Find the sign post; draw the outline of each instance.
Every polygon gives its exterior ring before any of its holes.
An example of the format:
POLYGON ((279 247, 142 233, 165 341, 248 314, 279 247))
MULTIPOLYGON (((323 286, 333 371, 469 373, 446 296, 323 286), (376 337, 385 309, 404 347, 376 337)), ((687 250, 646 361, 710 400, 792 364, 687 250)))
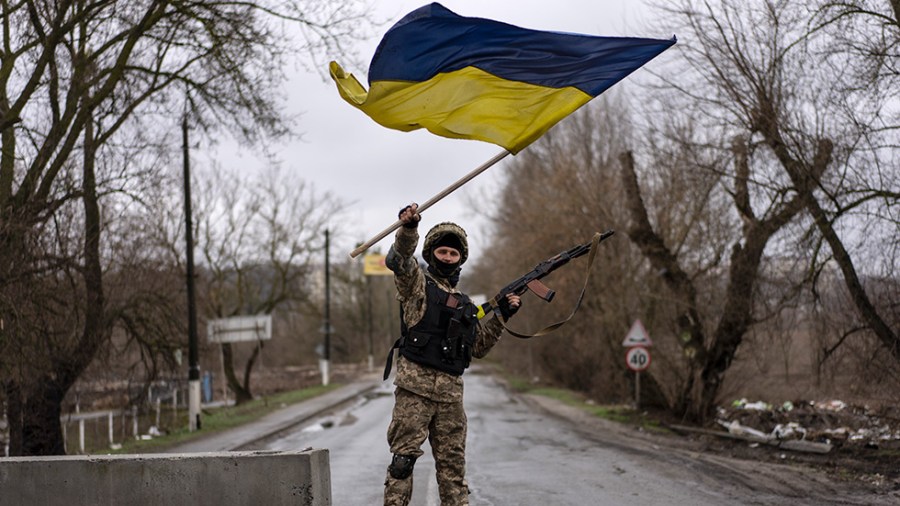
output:
POLYGON ((635 372, 635 407, 640 408, 640 372, 646 370, 649 366, 651 362, 651 356, 648 348, 652 346, 652 342, 646 330, 640 320, 635 321, 625 338, 622 344, 627 348, 626 357, 626 366, 635 372))
POLYGON ((330 339, 333 330, 330 319, 330 248, 329 229, 325 229, 325 274, 325 300, 323 328, 325 333, 324 338, 322 359, 320 357, 320 369, 322 376, 322 386, 328 386, 330 382, 330 339))

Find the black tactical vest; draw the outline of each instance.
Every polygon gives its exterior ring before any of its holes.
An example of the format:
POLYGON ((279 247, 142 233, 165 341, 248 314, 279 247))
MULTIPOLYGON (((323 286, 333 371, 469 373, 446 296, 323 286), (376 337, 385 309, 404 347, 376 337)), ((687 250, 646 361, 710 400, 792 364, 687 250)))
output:
POLYGON ((416 363, 458 376, 469 366, 476 335, 477 308, 465 294, 452 294, 443 290, 431 279, 426 276, 426 310, 421 320, 411 328, 407 328, 405 322, 401 321, 402 336, 400 340, 399 351, 402 356, 416 363))

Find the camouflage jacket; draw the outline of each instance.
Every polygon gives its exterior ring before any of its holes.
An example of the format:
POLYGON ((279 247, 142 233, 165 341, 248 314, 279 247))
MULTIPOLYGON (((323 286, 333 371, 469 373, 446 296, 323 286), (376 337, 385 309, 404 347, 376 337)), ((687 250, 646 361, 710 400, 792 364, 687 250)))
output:
MULTIPOLYGON (((432 278, 442 290, 452 293, 460 293, 443 278, 432 276, 420 267, 414 256, 419 237, 417 229, 400 227, 396 234, 393 249, 401 257, 401 265, 395 272, 395 281, 398 291, 397 298, 401 305, 405 322, 409 329, 420 321, 426 311, 426 275, 432 278)), ((417 364, 398 355, 396 366, 395 385, 437 402, 460 402, 463 398, 463 383, 462 376, 456 376, 428 367, 417 364)), ((478 321, 476 332, 476 339, 473 349, 473 357, 483 358, 499 340, 503 329, 502 323, 493 316, 478 321)))

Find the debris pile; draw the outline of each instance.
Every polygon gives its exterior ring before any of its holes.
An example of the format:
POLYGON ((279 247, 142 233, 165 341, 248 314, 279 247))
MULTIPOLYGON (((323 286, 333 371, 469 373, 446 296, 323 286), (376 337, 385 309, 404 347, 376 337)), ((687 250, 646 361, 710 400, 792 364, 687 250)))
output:
POLYGON ((865 406, 852 406, 838 400, 824 401, 795 401, 776 406, 763 402, 750 402, 745 399, 735 400, 729 407, 719 409, 717 422, 733 434, 739 434, 768 439, 812 441, 836 446, 857 445, 872 448, 900 448, 900 407, 895 406, 885 407, 875 410, 865 406))

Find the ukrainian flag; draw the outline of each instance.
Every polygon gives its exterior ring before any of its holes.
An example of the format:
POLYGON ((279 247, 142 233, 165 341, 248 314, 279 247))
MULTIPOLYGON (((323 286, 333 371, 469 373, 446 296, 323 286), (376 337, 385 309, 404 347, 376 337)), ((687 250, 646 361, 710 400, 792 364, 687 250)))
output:
POLYGON ((370 65, 368 90, 351 74, 347 73, 335 62, 330 63, 330 72, 343 98, 385 127, 405 131, 425 128, 434 134, 450 138, 475 139, 497 144, 515 154, 542 135, 555 124, 675 43, 675 38, 667 40, 593 36, 525 29, 492 20, 459 16, 436 2, 410 13, 388 30, 377 49, 370 65))

